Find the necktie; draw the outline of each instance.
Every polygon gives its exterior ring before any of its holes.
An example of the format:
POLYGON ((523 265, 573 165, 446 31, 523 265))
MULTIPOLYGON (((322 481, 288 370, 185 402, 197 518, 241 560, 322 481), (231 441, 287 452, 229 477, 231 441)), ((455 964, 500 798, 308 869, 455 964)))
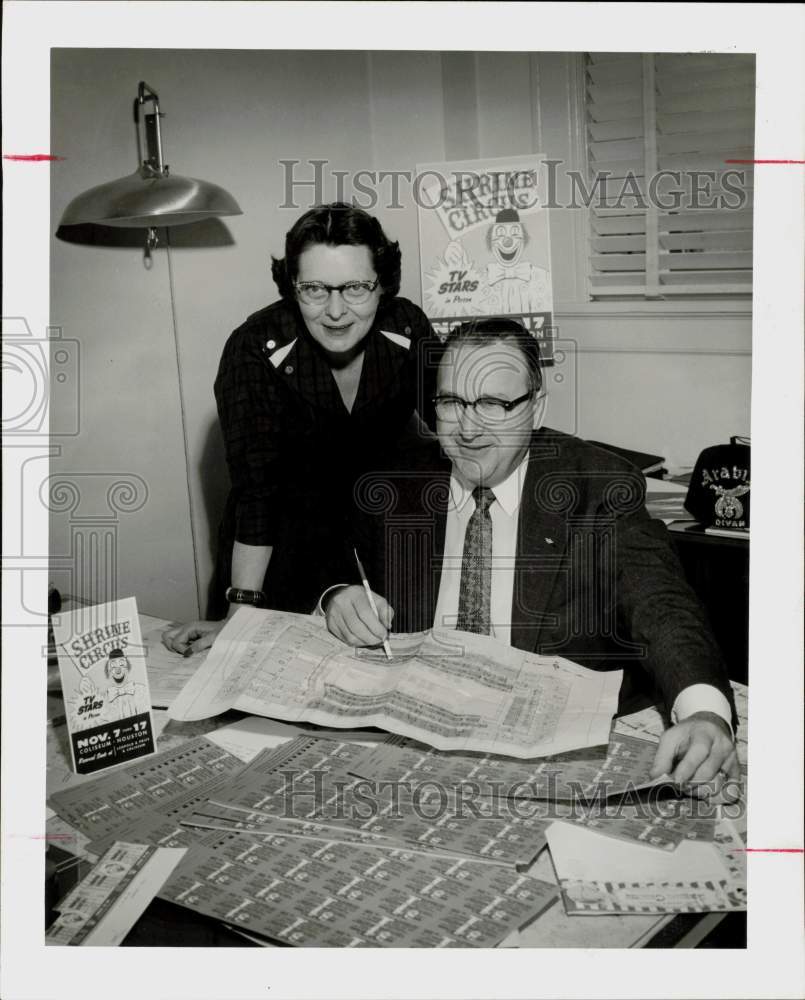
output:
POLYGON ((491 575, 492 553, 492 525, 489 508, 496 497, 490 488, 477 487, 472 491, 476 507, 468 522, 465 535, 459 591, 458 614, 456 627, 461 630, 488 635, 491 631, 491 575))

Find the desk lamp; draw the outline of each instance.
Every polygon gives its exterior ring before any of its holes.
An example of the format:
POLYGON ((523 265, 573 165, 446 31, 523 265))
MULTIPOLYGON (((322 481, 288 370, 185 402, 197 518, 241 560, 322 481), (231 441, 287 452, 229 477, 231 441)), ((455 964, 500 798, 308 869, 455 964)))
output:
POLYGON ((240 215, 242 211, 232 195, 218 185, 198 179, 171 174, 163 159, 160 119, 165 116, 160 112, 158 94, 146 83, 140 80, 134 106, 134 115, 140 149, 141 109, 148 102, 153 103, 153 111, 143 115, 147 156, 134 173, 92 188, 74 198, 65 209, 60 221, 60 226, 91 224, 115 227, 147 229, 145 252, 148 263, 151 250, 158 245, 157 227, 167 227, 192 223, 212 217, 240 215))
MULTIPOLYGON (((163 158, 159 103, 158 95, 145 81, 140 81, 134 104, 134 118, 140 155, 143 149, 141 132, 144 127, 146 157, 134 173, 90 189, 73 199, 61 215, 60 226, 96 225, 121 228, 143 228, 147 230, 144 253, 146 268, 151 267, 151 251, 159 245, 157 228, 189 224, 214 217, 241 215, 242 211, 233 196, 218 185, 198 179, 171 174, 163 158), (154 110, 141 116, 141 108, 150 102, 154 110)), ((166 237, 180 409, 184 447, 188 503, 199 615, 201 610, 198 556, 194 523, 188 438, 173 290, 173 277, 169 241, 166 237)))

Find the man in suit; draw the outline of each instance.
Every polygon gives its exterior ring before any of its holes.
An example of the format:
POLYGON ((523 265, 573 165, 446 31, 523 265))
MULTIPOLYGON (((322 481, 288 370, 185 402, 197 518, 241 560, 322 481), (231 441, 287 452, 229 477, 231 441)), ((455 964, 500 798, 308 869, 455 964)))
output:
POLYGON ((433 401, 440 450, 425 448, 418 461, 363 477, 355 488, 359 514, 355 531, 378 609, 378 621, 360 584, 341 586, 325 594, 324 606, 329 630, 350 645, 374 645, 383 639, 394 621, 395 631, 413 631, 438 626, 489 634, 520 649, 565 657, 592 669, 625 669, 619 711, 625 712, 658 699, 673 722, 660 741, 654 765, 654 775, 668 773, 680 784, 719 786, 725 777, 739 775, 731 728, 735 721, 733 700, 723 661, 698 601, 684 580, 663 524, 649 519, 644 507, 645 485, 642 475, 627 462, 574 437, 541 426, 544 400, 538 344, 519 323, 504 318, 465 323, 449 335, 438 363, 437 395, 433 401))

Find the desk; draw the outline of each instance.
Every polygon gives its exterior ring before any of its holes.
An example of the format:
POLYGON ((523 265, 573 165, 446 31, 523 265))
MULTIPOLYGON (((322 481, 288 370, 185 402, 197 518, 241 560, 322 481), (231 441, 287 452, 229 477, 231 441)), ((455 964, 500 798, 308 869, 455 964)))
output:
POLYGON ((749 538, 737 534, 732 536, 709 534, 699 525, 692 521, 684 506, 688 486, 679 482, 647 478, 646 482, 647 496, 646 506, 650 516, 665 521, 688 582, 707 611, 714 634, 724 656, 730 679, 744 684, 748 684, 749 556, 749 538))
POLYGON ((730 537, 708 534, 700 526, 681 523, 669 525, 672 539, 689 583, 707 610, 713 631, 726 661, 730 679, 748 684, 749 562, 749 540, 743 536, 730 537))
MULTIPOLYGON (((677 915, 568 917, 558 901, 526 928, 508 938, 503 946, 547 948, 697 947, 728 915, 717 913, 677 915)), ((185 909, 157 899, 153 901, 124 941, 123 946, 182 946, 186 947, 249 946, 250 942, 223 925, 185 909)), ((70 769, 66 727, 57 716, 48 726, 47 753, 47 793, 89 780, 94 776, 76 776, 70 769)), ((154 710, 158 750, 174 747, 198 735, 221 727, 243 717, 240 713, 232 712, 212 720, 190 723, 180 723, 168 719, 165 710, 154 710)), ((531 867, 530 874, 553 884, 556 880, 548 851, 544 849, 531 867)), ((311 727, 298 727, 285 723, 272 723, 276 731, 275 744, 290 738, 293 733, 311 733, 311 727)), ((141 631, 150 646, 155 642, 162 620, 141 616, 141 631)), ((730 947, 745 947, 745 914, 729 915, 736 929, 730 947)), ((48 834, 63 834, 72 832, 57 816, 48 820, 48 834)), ((59 841, 60 846, 81 855, 82 839, 79 834, 73 841, 59 841)), ((156 663, 167 654, 157 649, 156 663)), ((365 734, 376 740, 377 732, 365 734)), ((322 735, 332 735, 332 731, 324 730, 322 735)))

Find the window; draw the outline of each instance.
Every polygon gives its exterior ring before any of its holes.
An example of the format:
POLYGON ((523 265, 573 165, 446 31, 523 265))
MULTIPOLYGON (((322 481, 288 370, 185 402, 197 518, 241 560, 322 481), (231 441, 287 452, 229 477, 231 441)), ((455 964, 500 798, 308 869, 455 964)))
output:
POLYGON ((751 163, 754 155, 754 55, 588 53, 585 57, 585 91, 588 187, 590 206, 589 294, 592 299, 635 297, 653 299, 698 296, 745 296, 752 293, 752 207, 753 169, 751 163))

